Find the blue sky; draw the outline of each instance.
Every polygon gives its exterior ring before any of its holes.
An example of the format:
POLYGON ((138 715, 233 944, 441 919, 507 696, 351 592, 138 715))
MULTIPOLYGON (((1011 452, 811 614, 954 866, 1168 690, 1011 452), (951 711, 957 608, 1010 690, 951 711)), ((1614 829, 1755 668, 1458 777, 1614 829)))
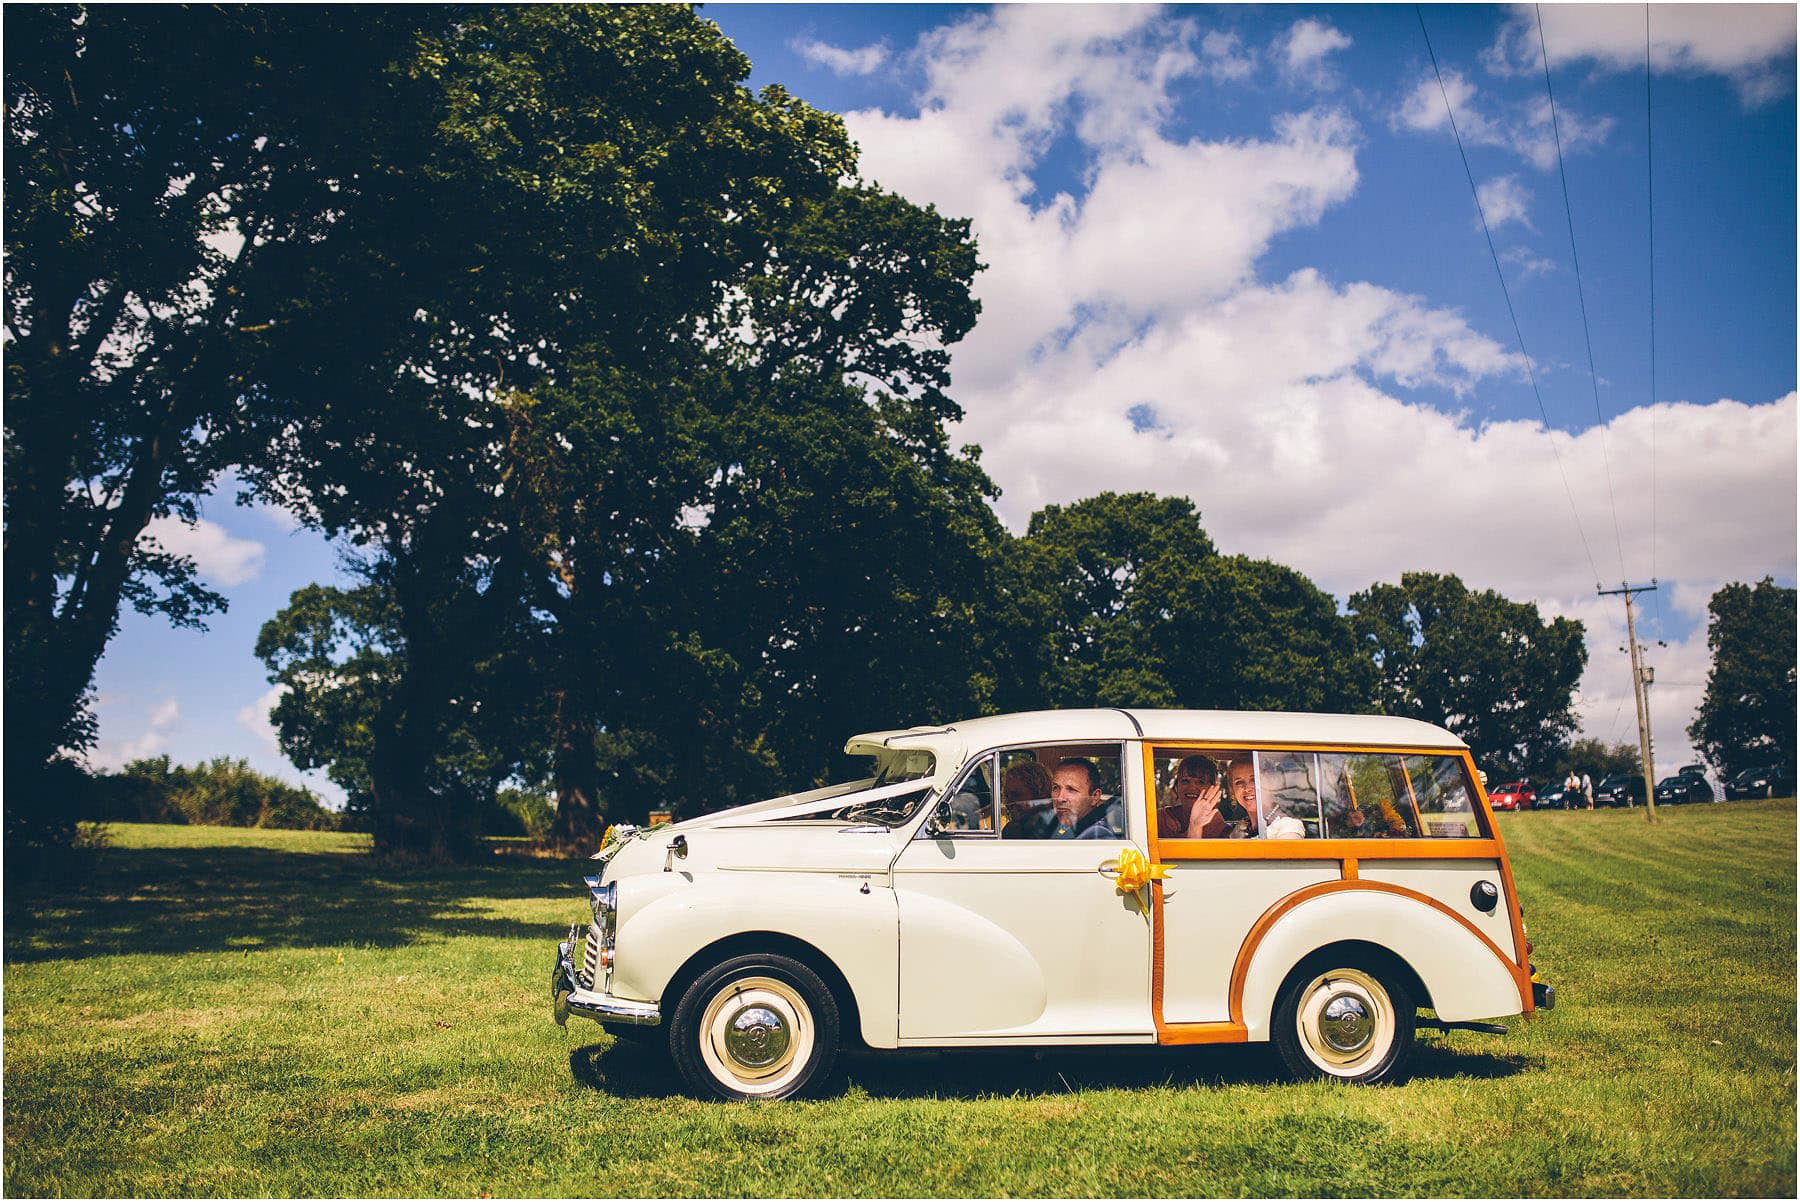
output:
MULTIPOLYGON (((1540 419, 1412 6, 1064 7, 710 5, 703 10, 752 58, 755 84, 780 83, 811 104, 845 114, 869 179, 974 222, 984 261, 982 322, 954 357, 963 428, 1003 490, 999 512, 1017 530, 1034 508, 1115 487, 1191 495, 1221 547, 1295 565, 1340 596, 1411 569, 1445 570, 1589 623, 1591 660, 1578 705, 1589 734, 1628 738, 1632 723, 1619 602, 1593 596, 1595 580, 1662 578, 1646 610, 1660 682, 1653 695, 1659 764, 1687 759, 1685 733, 1707 669, 1704 602, 1727 579, 1794 578, 1796 310, 1794 8, 1653 8, 1656 396, 1651 399, 1643 8, 1545 6, 1544 20, 1598 382, 1597 418, 1532 9, 1428 5, 1423 13, 1487 211, 1550 428, 1540 419)), ((233 506, 227 493, 208 505, 200 532, 172 532, 233 601, 204 636, 128 616, 100 669, 101 763, 135 752, 240 756, 292 778, 258 716, 270 689, 251 651, 256 631, 294 588, 338 575, 333 550, 266 511, 233 506)))

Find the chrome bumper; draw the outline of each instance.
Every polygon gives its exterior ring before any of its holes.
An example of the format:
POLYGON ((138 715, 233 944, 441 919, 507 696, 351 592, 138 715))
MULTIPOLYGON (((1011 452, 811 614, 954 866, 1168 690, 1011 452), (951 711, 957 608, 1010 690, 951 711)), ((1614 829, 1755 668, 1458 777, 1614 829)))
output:
POLYGON ((580 944, 582 928, 577 924, 571 927, 568 937, 558 944, 556 961, 552 975, 553 1018, 560 1025, 565 1025, 570 1014, 586 1017, 605 1024, 655 1026, 661 1023, 658 1005, 615 998, 608 994, 579 988, 573 961, 575 950, 580 944))

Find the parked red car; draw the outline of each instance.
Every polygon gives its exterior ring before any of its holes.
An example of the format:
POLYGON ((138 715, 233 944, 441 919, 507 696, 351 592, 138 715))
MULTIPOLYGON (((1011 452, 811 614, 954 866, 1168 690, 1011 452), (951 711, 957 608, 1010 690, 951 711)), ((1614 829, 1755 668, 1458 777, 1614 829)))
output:
POLYGON ((1518 810, 1535 808, 1536 798, 1535 790, 1531 784, 1522 781, 1502 784, 1489 793, 1490 806, 1495 810, 1518 810))

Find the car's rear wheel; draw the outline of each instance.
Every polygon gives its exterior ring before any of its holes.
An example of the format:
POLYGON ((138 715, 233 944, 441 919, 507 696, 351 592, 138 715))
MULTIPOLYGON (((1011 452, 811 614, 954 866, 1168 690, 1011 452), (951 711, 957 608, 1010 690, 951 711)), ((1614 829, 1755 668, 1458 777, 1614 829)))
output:
POLYGON ((1398 972, 1362 960, 1327 957, 1311 959, 1292 974, 1279 995, 1274 1016, 1274 1042, 1289 1072, 1298 1079, 1333 1079, 1358 1084, 1392 1083, 1403 1080, 1415 1032, 1415 1003, 1398 972))
POLYGON ((795 1096, 823 1084, 835 1062, 839 1043, 839 1012, 829 988, 809 966, 791 958, 769 953, 734 957, 703 974, 686 989, 676 1007, 669 1031, 670 1052, 688 1085, 698 1094, 726 1100, 771 1099, 795 1096))

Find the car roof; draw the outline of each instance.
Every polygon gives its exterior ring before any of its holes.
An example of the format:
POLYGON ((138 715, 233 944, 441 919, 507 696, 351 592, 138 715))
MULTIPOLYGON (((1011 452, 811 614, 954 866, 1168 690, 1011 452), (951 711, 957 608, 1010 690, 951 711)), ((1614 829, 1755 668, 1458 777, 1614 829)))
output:
POLYGON ((1467 744, 1443 728, 1411 719, 1374 715, 1253 711, 1098 708, 1037 711, 978 717, 930 727, 858 735, 851 744, 883 743, 942 733, 957 735, 970 751, 1013 743, 1136 739, 1197 741, 1246 745, 1289 743, 1359 746, 1423 747, 1462 750, 1467 744))

